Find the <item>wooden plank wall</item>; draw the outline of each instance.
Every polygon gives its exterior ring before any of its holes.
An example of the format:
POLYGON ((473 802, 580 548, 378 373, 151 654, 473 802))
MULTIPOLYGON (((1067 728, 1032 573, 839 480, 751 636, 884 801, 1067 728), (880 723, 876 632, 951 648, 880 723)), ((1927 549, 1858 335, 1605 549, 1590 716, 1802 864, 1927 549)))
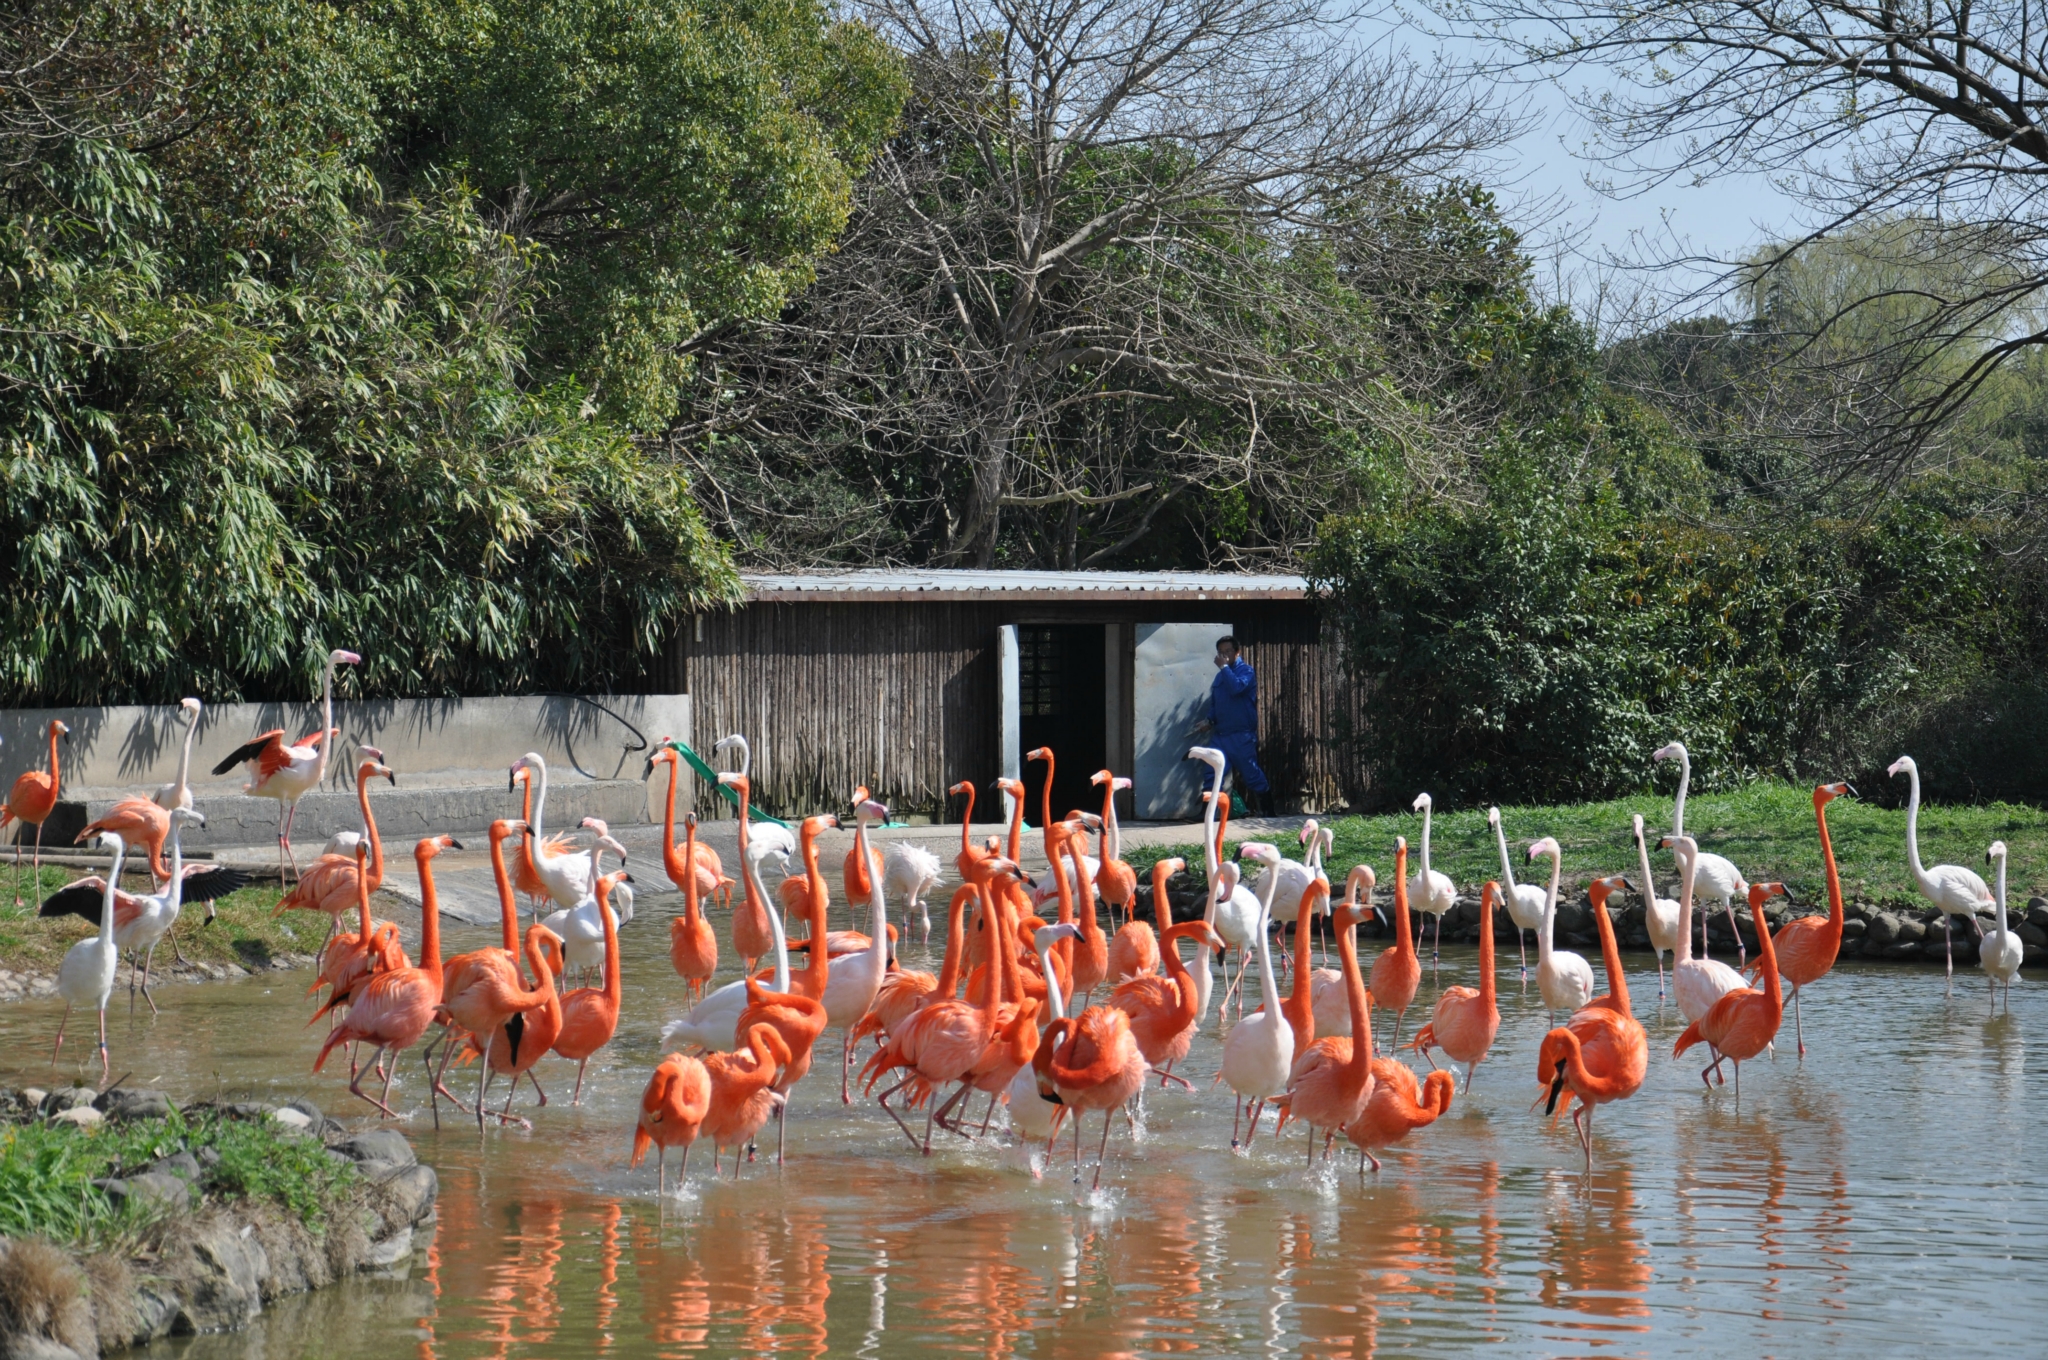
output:
POLYGON ((1365 730, 1362 698, 1343 671, 1340 640, 1326 631, 1311 609, 1270 609, 1249 616, 1234 629, 1242 650, 1259 677, 1261 761, 1283 805, 1317 812, 1361 804, 1369 790, 1348 734, 1365 730))
MULTIPOLYGON (((1001 612, 990 604, 757 604, 701 618, 701 636, 694 620, 672 648, 672 683, 692 696, 694 729, 705 749, 725 732, 743 732, 753 744, 755 790, 769 808, 798 814, 846 808, 853 786, 863 782, 898 813, 946 813, 946 787, 963 778, 984 786, 998 774, 994 640, 1001 612)), ((714 811, 700 794, 700 814, 714 811)))

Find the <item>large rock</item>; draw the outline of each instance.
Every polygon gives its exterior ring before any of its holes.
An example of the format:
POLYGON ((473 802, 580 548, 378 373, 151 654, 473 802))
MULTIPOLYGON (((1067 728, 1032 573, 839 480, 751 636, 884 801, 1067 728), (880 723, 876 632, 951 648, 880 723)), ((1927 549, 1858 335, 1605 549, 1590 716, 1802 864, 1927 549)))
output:
POLYGON ((437 1173, 429 1166, 417 1164, 396 1173, 384 1183, 384 1190, 391 1198, 394 1206, 411 1225, 420 1224, 433 1215, 438 1195, 437 1173))
POLYGON ((2027 921, 2019 921, 2011 924, 2012 931, 2026 945, 2037 947, 2048 947, 2048 932, 2027 921))
POLYGON ((191 1186, 187 1180, 172 1174, 153 1171, 132 1177, 107 1179, 93 1182, 117 1205, 135 1205, 181 1213, 191 1206, 191 1186))
POLYGON ((190 1284, 188 1296, 180 1299, 180 1309, 174 1325, 175 1331, 195 1333, 223 1331, 240 1327, 261 1312, 261 1286, 268 1272, 268 1261, 261 1243, 222 1219, 202 1226, 190 1240, 199 1268, 190 1284))
POLYGON ((164 1092, 151 1088, 135 1089, 116 1087, 101 1094, 93 1105, 110 1119, 118 1122, 162 1118, 168 1117, 176 1108, 164 1092))
POLYGON ((1880 912, 1869 922, 1867 938, 1870 944, 1879 947, 1889 947, 1900 939, 1902 923, 1901 917, 1888 912, 1880 912))
POLYGON ((1900 918, 1896 941, 1903 943, 1919 941, 1927 936, 1927 926, 1923 921, 1910 917, 1900 918))
MULTIPOLYGON (((202 1164, 200 1158, 189 1152, 182 1151, 161 1159, 147 1168, 149 1173, 170 1175, 189 1182, 196 1182, 202 1174, 202 1164)), ((208 1147, 205 1151, 214 1153, 214 1161, 219 1161, 217 1150, 208 1147)))
POLYGON ((418 1162, 409 1141, 394 1130, 380 1129, 357 1134, 329 1148, 329 1154, 353 1162, 361 1175, 374 1182, 382 1183, 418 1162))
POLYGON ((1860 940, 1869 928, 1868 924, 1861 920, 1849 919, 1845 918, 1843 925, 1843 941, 1860 940))

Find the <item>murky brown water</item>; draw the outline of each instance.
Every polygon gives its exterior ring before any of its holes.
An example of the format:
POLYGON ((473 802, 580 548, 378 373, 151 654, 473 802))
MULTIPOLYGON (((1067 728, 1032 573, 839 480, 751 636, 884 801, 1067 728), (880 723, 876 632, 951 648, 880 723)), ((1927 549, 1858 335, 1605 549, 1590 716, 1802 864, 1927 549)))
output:
MULTIPOLYGON (((665 1019, 681 1010, 682 986, 667 969, 662 911, 646 909, 627 934, 628 1016, 576 1109, 551 1104, 530 1134, 414 1119, 409 1130, 441 1176, 440 1232, 404 1281, 363 1281, 281 1305, 246 1334, 159 1344, 153 1354, 200 1358, 667 1356, 689 1354, 1450 1354, 1480 1343, 1532 1354, 1808 1353, 1845 1344, 1873 1352, 2030 1350, 2048 1271, 2048 1201, 2029 1136, 2041 1123, 2043 993, 2033 981, 2015 986, 2011 1015, 1988 1021, 1981 977, 1959 975, 1952 997, 1938 972, 1847 964, 1814 990, 1805 1014, 1810 1056, 1749 1064, 1739 1109, 1730 1092, 1702 1093, 1694 1061, 1668 1058, 1680 1024, 1643 959, 1630 982, 1653 1039, 1650 1081, 1634 1100, 1601 1109, 1591 1177, 1570 1132, 1530 1111, 1541 1004, 1503 970, 1503 1033, 1472 1094, 1362 1185, 1349 1158, 1307 1174, 1299 1137, 1232 1157, 1228 1093, 1202 1084, 1218 1059, 1212 1019, 1186 1067, 1202 1090, 1148 1094, 1145 1137, 1134 1149, 1118 1130, 1104 1193, 1090 1196, 1057 1170, 1035 1181, 1018 1151, 951 1140, 923 1159, 871 1104, 841 1109, 826 1056, 793 1101, 790 1166, 779 1173, 765 1155, 739 1182, 714 1182, 701 1152, 685 1195, 658 1204, 652 1166, 628 1172, 631 1119, 665 1019)), ((303 974, 164 991, 162 1017, 115 1018, 114 1069, 185 1095, 313 1096, 337 1116, 353 1117, 339 1078, 313 1078, 303 974)), ((47 1084, 55 1007, 37 1002, 0 1010, 6 1082, 47 1084)), ((1424 990, 1473 979, 1473 950, 1451 950, 1424 990)), ((550 1059, 543 1078, 559 1102, 574 1069, 550 1059)), ((415 1058, 399 1088, 408 1107, 424 1095, 415 1058)))

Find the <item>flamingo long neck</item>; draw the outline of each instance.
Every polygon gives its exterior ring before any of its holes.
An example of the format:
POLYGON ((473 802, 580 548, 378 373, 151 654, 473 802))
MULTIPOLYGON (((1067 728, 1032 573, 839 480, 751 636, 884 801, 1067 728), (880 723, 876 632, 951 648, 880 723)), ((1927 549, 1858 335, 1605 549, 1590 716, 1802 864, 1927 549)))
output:
POLYGON ((533 810, 530 822, 532 839, 538 845, 544 838, 543 824, 548 784, 547 770, 544 761, 535 760, 529 767, 529 789, 533 797, 533 810))
POLYGON ((1480 972, 1479 995, 1483 1004, 1490 1008, 1495 1007, 1496 997, 1494 926, 1494 909, 1500 894, 1498 886, 1489 882, 1483 887, 1479 928, 1479 968, 1480 972))
POLYGON ((490 837, 492 869, 500 903, 503 946, 506 951, 516 954, 519 949, 517 929, 517 911, 512 883, 504 861, 503 844, 507 835, 494 827, 490 837))
POLYGON ((182 870, 181 843, 183 818, 173 817, 170 821, 168 840, 170 879, 165 892, 169 911, 174 919, 182 904, 182 870))
POLYGON ((1684 835, 1683 819, 1690 778, 1690 762, 1689 753, 1681 743, 1678 748, 1681 771, 1681 777, 1675 797, 1672 835, 1684 835))
POLYGON ((1070 838, 1066 843, 1065 849, 1074 871, 1074 877, 1079 887, 1079 900, 1075 905, 1076 920, 1090 950, 1095 951, 1106 948, 1098 918, 1094 885, 1084 871, 1081 848, 1070 838))
MULTIPOLYGON (((1843 934, 1845 923, 1845 907, 1838 870, 1826 817, 1826 800, 1815 798, 1815 809, 1820 840, 1823 851, 1829 904, 1828 931, 1838 948, 1843 934)), ((2001 930, 2003 927, 2003 892, 2000 896, 2001 930)))
MULTIPOLYGON (((694 866, 693 855, 680 856, 674 841, 675 825, 675 807, 679 777, 680 757, 672 751, 666 753, 668 757, 669 777, 665 801, 662 840, 662 849, 665 872, 680 887, 687 872, 694 879, 694 866)), ((694 831, 688 834, 694 848, 694 831)))
POLYGON ((966 796, 967 803, 961 826, 961 847, 960 852, 963 862, 972 857, 973 851, 970 840, 972 815, 975 802, 975 789, 971 783, 967 785, 966 796))
POLYGON ((1203 843, 1205 862, 1205 872, 1213 894, 1213 886, 1219 865, 1220 856, 1216 848, 1218 842, 1217 829, 1218 798, 1221 794, 1222 774, 1220 770, 1216 770, 1215 788, 1207 802, 1204 812, 1204 828, 1203 843))
POLYGON ((1195 1017, 1199 1000, 1193 976, 1178 952, 1181 939, 1201 933, 1206 934, 1209 928, 1204 922, 1184 922, 1169 928, 1161 937, 1161 953, 1167 976, 1174 981, 1179 1002, 1178 1011, 1184 1025, 1195 1017))
POLYGON ((362 945, 367 946, 371 935, 372 921, 369 905, 369 891, 367 875, 364 871, 364 851, 359 844, 356 855, 356 893, 358 900, 360 931, 359 939, 362 945))
POLYGON ((1758 935, 1758 946, 1765 994, 1774 1009, 1782 1010, 1782 985, 1776 964, 1775 948, 1765 916, 1764 903, 1769 895, 1753 884, 1749 890, 1753 921, 1758 935))
POLYGON ((965 952, 964 937, 965 908, 968 900, 985 893, 985 887, 973 884, 962 884, 952 895, 948 908, 948 929, 945 949, 933 996, 940 999, 951 998, 957 989, 965 952))
POLYGON ((1166 881, 1171 876, 1167 866, 1168 860, 1160 860, 1153 865, 1152 872, 1153 899, 1153 914, 1155 922, 1162 928, 1171 922, 1171 909, 1166 892, 1166 881))
POLYGON ((1909 802, 1907 812, 1907 833, 1909 862, 1911 873, 1924 892, 1928 892, 1930 881, 1922 862, 1917 843, 1917 814, 1919 809, 1921 793, 1917 765, 1909 766, 1909 802))
MULTIPOLYGON (((755 878, 755 866, 750 862, 745 865, 749 886, 749 896, 764 912, 769 923, 775 951, 775 966, 772 990, 778 993, 790 992, 791 976, 786 935, 780 914, 768 900, 755 878)), ((825 947, 824 937, 821 926, 815 935, 817 956, 813 958, 812 966, 817 967, 824 963, 822 956, 830 952, 825 947)))
MULTIPOLYGON (((800 838, 800 850, 804 871, 807 898, 814 904, 809 914, 812 920, 821 919, 821 915, 815 910, 815 903, 820 899, 826 899, 829 910, 828 888, 820 867, 817 840, 822 826, 808 819, 802 827, 800 838)), ((823 944, 825 927, 817 926, 811 930, 816 949, 828 953, 823 944)), ((811 963, 814 968, 821 962, 821 954, 814 953, 811 963)), ((866 847, 864 841, 857 841, 864 861, 866 847)))
MULTIPOLYGON (((680 872, 672 869, 671 876, 679 879, 683 886, 686 925, 694 932, 702 922, 700 892, 695 871, 697 838, 695 823, 688 823, 685 830, 686 843, 680 872)), ((668 844, 666 834, 663 841, 668 844)))
MULTIPOLYGON (((1290 993, 1279 1008, 1294 1031, 1296 1053, 1304 1053, 1314 1037, 1313 995, 1309 949, 1313 918, 1328 897, 1329 889, 1326 881, 1319 876, 1305 889, 1299 904, 1294 937, 1294 975, 1290 993)), ((1265 943, 1262 931, 1261 946, 1262 985, 1271 990, 1270 963, 1265 956, 1265 943)), ((1277 873, 1273 882, 1277 888, 1277 873)))
MULTIPOLYGON (((1049 860, 1055 857, 1053 842, 1051 807, 1051 795, 1055 774, 1055 758, 1051 748, 1046 747, 1047 771, 1041 793, 1041 809, 1043 836, 1045 843, 1045 851, 1049 860)), ((1012 860, 1017 859, 1013 847, 1012 860)))
MULTIPOLYGON (((532 880, 538 880, 538 870, 534 860, 535 833, 531 829, 520 837, 518 852, 526 871, 532 880)), ((523 791, 521 819, 531 828, 533 824, 533 777, 530 769, 523 769, 523 791)))
POLYGON ((98 944, 103 953, 115 951, 114 933, 116 901, 125 846, 117 840, 112 855, 112 859, 103 900, 102 918, 98 944))
POLYGON ((539 1000, 541 1009, 553 1010, 559 1005, 553 971, 550 966, 544 944, 546 927, 536 925, 528 929, 525 944, 525 958, 536 979, 535 986, 525 994, 528 1001, 539 1000))
POLYGON ((1258 961, 1262 1003, 1270 1007, 1278 1007, 1280 996, 1272 965, 1269 940, 1272 918, 1273 901, 1277 893, 1278 877, 1277 873, 1269 875, 1266 891, 1261 900, 1261 909, 1257 924, 1258 961))
POLYGON ((316 746, 312 782, 316 789, 324 778, 333 726, 332 695, 332 685, 336 664, 331 654, 324 669, 323 682, 322 715, 319 740, 316 746))
POLYGON ((173 806, 182 806, 185 799, 189 794, 189 776, 190 758, 200 714, 197 710, 191 712, 186 734, 182 744, 178 771, 173 790, 173 806))
MULTIPOLYGON (((1646 910, 1655 904, 1654 882, 1650 866, 1643 826, 1638 819, 1634 828, 1639 854, 1640 884, 1639 888, 1646 910)), ((1825 841, 1825 830, 1823 824, 1823 838, 1825 841)))
POLYGON ((1120 831, 1115 804, 1116 780, 1113 776, 1105 782, 1104 817, 1105 829, 1103 856, 1105 860, 1120 860, 1120 831))
POLYGON ((1505 892, 1510 895, 1514 894, 1516 885, 1511 866, 1511 861, 1502 823, 1496 818, 1493 823, 1503 874, 1502 881, 1505 887, 1505 892))
POLYGON ((1407 848, 1403 841, 1398 845, 1396 855, 1397 860, 1394 890, 1394 907, 1395 949, 1403 954, 1414 955, 1414 948, 1410 919, 1406 869, 1407 863, 1407 848))
POLYGON ((1360 1084, 1369 1079, 1374 1044, 1371 1035, 1370 1004, 1356 949, 1356 921, 1348 919, 1337 933, 1337 942, 1352 1027, 1352 1052, 1345 1069, 1353 1085, 1360 1084))
MULTIPOLYGON (((871 873, 870 959, 878 970, 886 965, 888 947, 886 909, 884 899, 884 875, 871 873)), ((856 842, 861 861, 867 864, 869 852, 866 836, 866 818, 857 819, 856 842)))
POLYGON ((1431 869, 1430 853, 1433 805, 1433 800, 1425 803, 1423 808, 1424 824, 1422 831, 1420 873, 1424 881, 1426 893, 1431 869))
POLYGON ((1607 975, 1611 1007, 1622 1013, 1632 1015, 1628 988, 1616 937, 1606 904, 1612 889, 1603 881, 1596 881, 1589 891, 1596 927, 1600 936, 1604 968, 1607 975))
POLYGON ((1019 862, 1021 853, 1021 841, 1024 800, 1020 793, 1009 794, 1010 814, 1008 831, 1007 856, 1012 862, 1019 862))
POLYGON ((1561 854, 1555 852, 1551 854, 1552 865, 1541 928, 1538 933, 1539 955, 1539 964, 1547 962, 1552 955, 1554 946, 1553 942, 1554 922, 1558 896, 1561 871, 1561 854))
POLYGON ((1056 969, 1053 965, 1050 956, 1050 946, 1041 946, 1036 949, 1047 988, 1047 1004, 1051 1021, 1057 1022, 1066 1019, 1065 1003, 1056 969))
POLYGON ((992 894, 984 917, 993 932, 991 966, 988 970, 990 984, 982 1001, 981 1018, 987 1032, 993 1033, 997 1023, 999 1010, 1004 990, 1003 984, 1004 970, 1000 965, 999 956, 1008 950, 1007 914, 998 898, 1001 894, 992 894))
POLYGON ((380 835, 372 813, 368 796, 369 777, 365 775, 366 765, 358 768, 357 787, 359 807, 369 844, 369 874, 374 884, 381 885, 385 867, 380 835))
POLYGON ((1680 853, 1681 885, 1677 942, 1674 952, 1674 967, 1691 962, 1692 956, 1690 943, 1695 879, 1695 862, 1693 856, 1680 853))
POLYGON ((2001 853, 1997 859, 1995 898, 1996 928, 2001 936, 2007 933, 2006 876, 2007 857, 2001 853))
MULTIPOLYGON (((56 724, 52 723, 48 729, 49 765, 53 795, 61 787, 61 775, 59 751, 59 734, 56 724)), ((1915 786, 1917 791, 1917 777, 1915 786)))
POLYGON ((422 922, 419 968, 431 976, 434 983, 438 988, 442 973, 441 945, 439 923, 438 893, 431 867, 432 854, 416 852, 416 865, 421 886, 422 922))
POLYGON ((595 877, 595 892, 603 932, 605 951, 605 976, 603 989, 605 998, 615 1013, 622 1000, 622 973, 616 917, 609 904, 610 884, 604 877, 595 877))

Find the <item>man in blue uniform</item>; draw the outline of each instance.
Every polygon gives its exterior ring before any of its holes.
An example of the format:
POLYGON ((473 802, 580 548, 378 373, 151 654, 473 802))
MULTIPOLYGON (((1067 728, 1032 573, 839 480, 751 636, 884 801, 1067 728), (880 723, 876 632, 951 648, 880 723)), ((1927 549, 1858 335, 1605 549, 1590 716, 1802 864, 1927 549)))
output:
POLYGON ((1217 639, 1215 661, 1217 672, 1211 687, 1208 721, 1215 746, 1223 752, 1245 795, 1246 811, 1268 814, 1272 812, 1269 783, 1257 760, 1257 682, 1254 670, 1242 656, 1233 635, 1217 639))

